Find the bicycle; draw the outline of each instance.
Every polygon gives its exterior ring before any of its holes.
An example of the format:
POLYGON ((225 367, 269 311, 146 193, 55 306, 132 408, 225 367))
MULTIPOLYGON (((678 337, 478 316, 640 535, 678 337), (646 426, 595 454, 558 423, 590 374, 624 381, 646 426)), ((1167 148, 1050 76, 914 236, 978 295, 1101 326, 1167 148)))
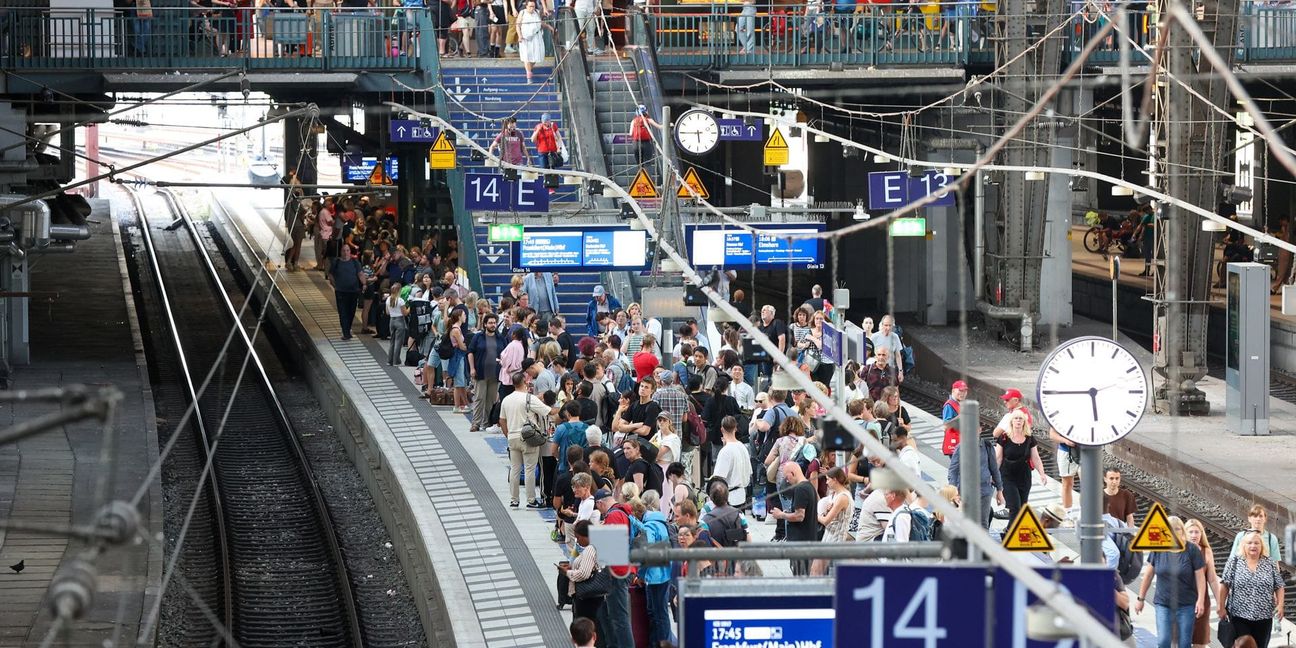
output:
POLYGON ((1126 242, 1119 237, 1112 236, 1112 231, 1102 226, 1092 226, 1084 233, 1083 242, 1084 247, 1089 253, 1100 254, 1105 257, 1109 255, 1114 246, 1118 254, 1122 256, 1126 253, 1126 242))

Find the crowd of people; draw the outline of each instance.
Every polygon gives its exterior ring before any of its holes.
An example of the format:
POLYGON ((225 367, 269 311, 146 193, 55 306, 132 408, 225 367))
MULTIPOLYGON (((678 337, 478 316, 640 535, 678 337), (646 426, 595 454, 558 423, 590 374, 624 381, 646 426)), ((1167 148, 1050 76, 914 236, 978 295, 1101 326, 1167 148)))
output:
MULTIPOLYGON (((434 249, 394 247, 378 261, 354 259, 351 243, 340 243, 327 268, 338 299, 343 336, 348 338, 358 310, 368 331, 389 339, 390 363, 417 366, 417 383, 434 403, 450 393, 455 410, 471 418, 471 431, 503 435, 507 441, 509 507, 554 510, 551 538, 569 555, 559 566, 558 598, 603 646, 622 648, 676 641, 676 581, 683 575, 750 576, 761 572, 753 561, 683 563, 626 568, 603 565, 588 538, 592 525, 626 526, 633 546, 724 547, 751 540, 754 524, 770 524, 775 542, 915 541, 947 539, 943 517, 911 489, 870 487, 870 474, 884 463, 861 445, 846 453, 824 449, 825 410, 804 392, 770 382, 775 371, 800 371, 826 394, 838 370, 843 373, 847 413, 915 471, 920 462, 911 417, 901 395, 909 353, 891 315, 865 320, 865 357, 839 367, 823 354, 823 323, 834 308, 818 288, 783 321, 772 304, 753 310, 738 289, 729 300, 795 363, 782 369, 730 324, 708 336, 692 318, 666 324, 635 303, 624 304, 600 285, 591 292, 584 326, 569 328, 558 307, 556 273, 517 274, 495 302, 465 289, 454 270, 443 270, 434 249)), ((1174 629, 1188 615, 1197 623, 1205 590, 1220 594, 1238 631, 1265 647, 1264 631, 1282 605, 1280 586, 1265 616, 1255 594, 1267 582, 1257 576, 1278 549, 1260 508, 1252 518, 1260 543, 1242 537, 1217 580, 1199 584, 1184 571, 1209 570, 1198 521, 1182 524, 1196 551, 1150 558, 1143 568, 1143 594, 1157 578, 1157 620, 1166 647, 1174 629), (1190 580, 1197 595, 1189 604, 1182 594, 1190 580)), ((1005 413, 996 427, 968 432, 984 446, 979 493, 984 526, 1017 514, 1035 482, 1047 479, 1021 392, 1010 388, 1003 395, 1005 413)), ((959 444, 965 440, 957 418, 969 385, 957 380, 944 407, 949 475, 940 497, 961 506, 959 444)), ((1134 498, 1120 486, 1120 470, 1107 471, 1104 503, 1113 529, 1134 523, 1134 498)), ((1074 512, 1066 502, 1043 507, 1045 528, 1074 525, 1074 512)), ((788 567, 796 575, 827 575, 832 567, 827 560, 793 560, 788 567)), ((1074 476, 1078 461, 1067 461, 1068 445, 1058 443, 1059 477, 1074 476)), ((1111 533, 1103 546, 1113 568, 1122 560, 1118 533, 1111 533)), ((1117 580, 1116 599, 1126 614, 1144 603, 1130 600, 1123 587, 1131 580, 1117 580)))

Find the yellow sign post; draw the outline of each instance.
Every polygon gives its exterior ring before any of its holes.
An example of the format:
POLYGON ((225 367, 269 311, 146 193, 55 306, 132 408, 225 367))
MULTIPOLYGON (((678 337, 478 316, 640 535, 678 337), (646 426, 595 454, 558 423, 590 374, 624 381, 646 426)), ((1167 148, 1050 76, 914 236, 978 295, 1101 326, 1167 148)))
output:
POLYGON ((785 165, 789 163, 789 147, 779 128, 775 127, 772 131, 763 148, 764 165, 775 167, 785 165))
POLYGON ((1054 548, 1053 542, 1042 526, 1041 522, 1029 505, 1023 505, 1021 510, 1005 532, 1002 543, 1003 547, 1010 551, 1041 552, 1052 552, 1054 548))
POLYGON ((628 193, 632 198, 641 199, 658 198, 659 194, 658 189, 644 169, 640 168, 637 174, 629 186, 628 193))
POLYGON ((430 169, 445 170, 454 169, 456 166, 456 151, 455 147, 448 137, 446 131, 441 131, 429 150, 428 159, 430 169))
POLYGON ((685 173, 683 177, 683 183, 679 188, 677 192, 677 198, 693 199, 696 195, 697 199, 709 200, 710 196, 695 167, 690 166, 685 173))
POLYGON ((1168 516, 1163 506, 1159 503, 1153 503, 1144 520, 1135 535, 1130 545, 1131 551, 1166 552, 1180 552, 1186 549, 1184 545, 1173 531, 1170 525, 1168 516))

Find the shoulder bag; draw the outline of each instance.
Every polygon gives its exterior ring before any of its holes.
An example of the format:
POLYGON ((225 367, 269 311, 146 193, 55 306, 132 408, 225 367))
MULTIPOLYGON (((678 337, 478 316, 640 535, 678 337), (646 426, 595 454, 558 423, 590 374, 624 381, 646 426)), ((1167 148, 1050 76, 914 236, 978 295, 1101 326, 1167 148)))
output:
POLYGON ((575 589, 573 598, 578 599, 602 598, 608 595, 615 584, 615 578, 606 567, 593 572, 588 579, 581 581, 575 581, 575 589))
POLYGON ((528 394, 526 400, 526 421, 522 426, 520 432, 521 438, 526 445, 532 447, 538 447, 546 444, 549 440, 548 435, 545 433, 543 423, 537 423, 534 416, 529 409, 529 403, 532 397, 528 394))

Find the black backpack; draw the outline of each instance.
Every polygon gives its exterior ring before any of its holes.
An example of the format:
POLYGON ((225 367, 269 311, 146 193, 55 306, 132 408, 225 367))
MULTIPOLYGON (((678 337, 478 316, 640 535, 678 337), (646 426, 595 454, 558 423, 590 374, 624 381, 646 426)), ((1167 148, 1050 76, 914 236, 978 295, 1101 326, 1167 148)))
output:
POLYGON ((444 360, 449 360, 453 355, 454 349, 451 338, 451 332, 448 330, 441 338, 436 348, 438 357, 444 360))
POLYGON ((1133 551, 1130 547, 1133 535, 1124 533, 1112 533, 1110 535, 1119 552, 1119 557, 1116 571, 1125 585, 1132 583, 1139 575, 1143 567, 1144 559, 1141 552, 1133 551))
POLYGON ((714 542, 719 546, 730 547, 736 547, 742 541, 746 539, 746 535, 741 523, 741 514, 736 508, 724 507, 713 510, 705 515, 703 520, 706 524, 714 542))

